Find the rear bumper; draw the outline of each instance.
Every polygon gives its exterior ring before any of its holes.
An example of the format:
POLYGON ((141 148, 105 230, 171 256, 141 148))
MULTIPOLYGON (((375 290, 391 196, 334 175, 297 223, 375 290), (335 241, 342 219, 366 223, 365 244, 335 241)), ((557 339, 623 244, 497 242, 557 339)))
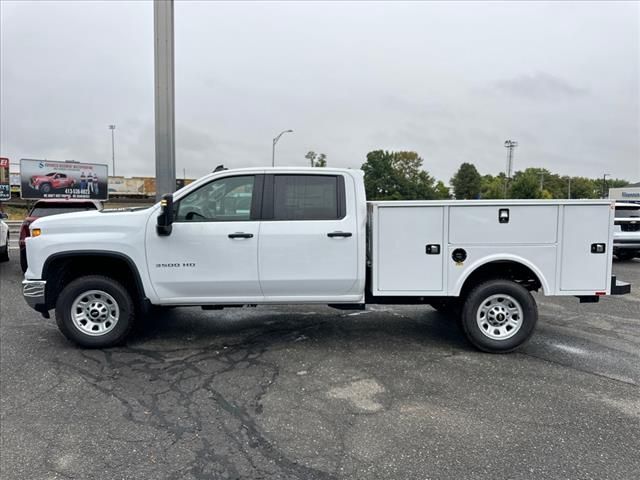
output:
POLYGON ((46 300, 45 296, 46 286, 46 281, 40 280, 25 280, 22 282, 23 288, 23 296, 26 302, 30 307, 44 315, 49 311, 46 308, 46 300))
POLYGON ((619 281, 617 280, 616 275, 612 275, 611 280, 611 295, 620 295, 629 294, 631 290, 631 284, 627 282, 619 281))

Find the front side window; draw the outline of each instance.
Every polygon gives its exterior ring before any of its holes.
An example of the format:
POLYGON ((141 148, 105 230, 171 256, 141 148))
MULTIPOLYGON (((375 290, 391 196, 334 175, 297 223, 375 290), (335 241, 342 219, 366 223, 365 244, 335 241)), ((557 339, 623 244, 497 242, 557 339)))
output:
POLYGON ((251 210, 255 176, 246 176, 228 177, 215 180, 192 192, 178 202, 176 209, 176 221, 182 222, 246 221, 251 220, 251 210))
POLYGON ((274 220, 334 220, 342 217, 339 206, 339 199, 344 196, 343 189, 339 188, 339 177, 328 175, 276 175, 274 181, 274 220))

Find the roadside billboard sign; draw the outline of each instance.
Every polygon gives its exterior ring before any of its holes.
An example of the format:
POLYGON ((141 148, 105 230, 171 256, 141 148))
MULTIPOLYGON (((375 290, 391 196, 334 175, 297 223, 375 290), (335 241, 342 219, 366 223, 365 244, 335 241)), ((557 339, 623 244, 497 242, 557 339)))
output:
POLYGON ((54 199, 58 198, 108 200, 108 166, 104 164, 97 164, 74 162, 70 161, 62 162, 32 159, 20 159, 20 168, 21 199, 54 199))
POLYGON ((0 201, 5 201, 11 199, 11 189, 9 167, 9 159, 1 156, 0 161, 0 201))
POLYGON ((145 194, 144 188, 145 182, 143 178, 110 177, 108 186, 110 195, 144 196, 145 194))

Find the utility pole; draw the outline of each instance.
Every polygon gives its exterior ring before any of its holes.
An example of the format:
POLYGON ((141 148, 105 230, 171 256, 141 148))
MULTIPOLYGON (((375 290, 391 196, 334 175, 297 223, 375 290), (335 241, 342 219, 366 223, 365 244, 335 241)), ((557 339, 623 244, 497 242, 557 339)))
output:
POLYGON ((112 175, 114 176, 116 175, 115 170, 115 160, 114 137, 114 133, 116 126, 115 124, 110 124, 112 125, 108 125, 108 127, 111 131, 112 149, 112 175))
POLYGON ((571 177, 568 177, 568 194, 567 198, 570 199, 571 199, 571 177))
POLYGON ((518 142, 511 140, 505 140, 504 145, 508 150, 506 172, 506 176, 504 188, 504 198, 508 197, 507 196, 508 185, 511 178, 512 171, 513 165, 513 152, 514 148, 518 146, 518 142))
POLYGON ((606 194, 606 177, 609 176, 610 178, 611 174, 607 173, 604 173, 603 175, 602 194, 602 199, 605 199, 607 195, 606 194))
POLYGON ((154 0, 154 70, 155 92, 155 148, 156 170, 156 201, 165 193, 173 193, 176 188, 175 143, 174 79, 174 0, 154 0))
POLYGON ((281 137, 286 133, 291 133, 294 131, 290 129, 289 130, 285 130, 280 133, 274 138, 273 137, 272 150, 272 167, 276 166, 275 165, 275 149, 276 145, 280 138, 281 137))
POLYGON ((544 188, 544 172, 540 172, 540 188, 541 194, 544 188))

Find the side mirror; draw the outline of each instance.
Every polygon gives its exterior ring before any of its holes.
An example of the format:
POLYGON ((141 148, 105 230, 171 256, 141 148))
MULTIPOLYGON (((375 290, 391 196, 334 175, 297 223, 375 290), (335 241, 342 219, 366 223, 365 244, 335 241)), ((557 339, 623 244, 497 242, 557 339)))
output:
POLYGON ((158 235, 163 236, 167 236, 171 234, 172 230, 172 224, 174 220, 174 213, 173 194, 164 194, 161 200, 161 212, 157 219, 157 225, 156 229, 158 235))

